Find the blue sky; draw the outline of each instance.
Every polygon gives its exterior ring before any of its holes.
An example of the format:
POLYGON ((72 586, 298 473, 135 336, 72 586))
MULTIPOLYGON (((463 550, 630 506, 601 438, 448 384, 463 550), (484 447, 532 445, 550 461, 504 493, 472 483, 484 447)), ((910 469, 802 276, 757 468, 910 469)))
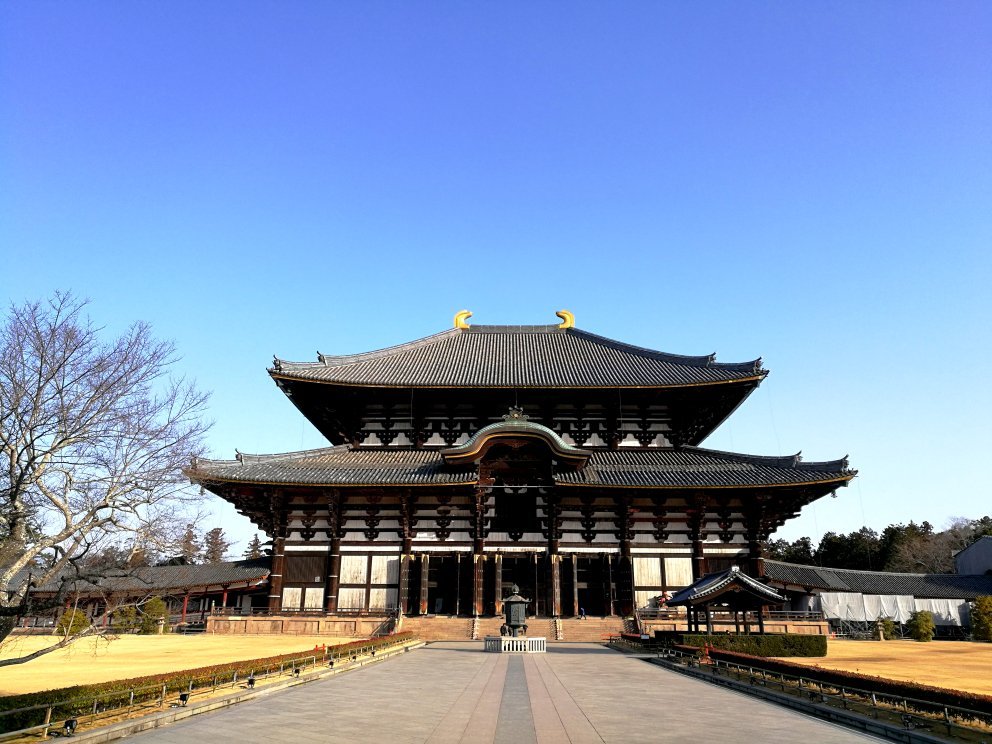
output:
MULTIPOLYGON (((182 370, 212 392, 210 454, 285 451, 324 443, 264 374, 273 354, 292 361, 379 348, 449 328, 454 311, 468 307, 478 323, 552 323, 555 309, 571 309, 582 329, 679 354, 717 353, 724 362, 763 357, 772 375, 706 446, 763 454, 803 452, 807 460, 849 456, 862 475, 836 498, 820 501, 778 533, 788 538, 926 518, 941 527, 950 517, 989 514, 990 302, 992 224, 992 5, 978 2, 688 3, 31 3, 0 4, 0 299, 17 302, 67 288, 92 299, 91 314, 111 332, 141 318, 179 346, 182 370)), ((241 540, 251 527, 218 503, 213 518, 241 540)))

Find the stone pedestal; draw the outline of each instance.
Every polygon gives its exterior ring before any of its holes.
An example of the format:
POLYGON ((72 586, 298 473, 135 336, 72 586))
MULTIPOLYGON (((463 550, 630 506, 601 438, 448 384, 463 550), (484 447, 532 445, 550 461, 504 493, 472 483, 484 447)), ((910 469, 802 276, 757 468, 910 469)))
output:
POLYGON ((503 653, 546 653, 546 637, 532 637, 486 636, 484 640, 484 648, 486 652, 503 653))

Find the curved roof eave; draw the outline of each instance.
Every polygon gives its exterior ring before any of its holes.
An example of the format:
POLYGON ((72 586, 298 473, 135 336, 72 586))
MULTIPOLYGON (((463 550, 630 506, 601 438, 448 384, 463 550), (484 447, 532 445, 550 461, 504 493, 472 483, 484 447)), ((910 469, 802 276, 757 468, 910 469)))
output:
POLYGON ((447 463, 460 463, 473 460, 481 453, 487 443, 493 439, 521 437, 538 439, 544 442, 556 458, 583 464, 588 461, 592 453, 569 445, 553 430, 541 424, 520 418, 508 418, 510 419, 488 425, 479 430, 464 444, 441 451, 441 456, 447 463))

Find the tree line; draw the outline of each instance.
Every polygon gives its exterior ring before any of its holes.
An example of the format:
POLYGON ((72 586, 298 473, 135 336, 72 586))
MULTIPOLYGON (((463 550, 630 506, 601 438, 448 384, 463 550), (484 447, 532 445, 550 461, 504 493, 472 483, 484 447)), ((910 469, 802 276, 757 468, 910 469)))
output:
POLYGON ((767 558, 793 563, 843 569, 919 573, 954 573, 954 554, 986 535, 992 536, 992 516, 984 516, 977 519, 956 518, 945 529, 937 531, 929 521, 891 524, 879 532, 865 526, 846 535, 827 531, 815 546, 809 537, 802 537, 792 542, 783 539, 769 540, 767 548, 767 558))

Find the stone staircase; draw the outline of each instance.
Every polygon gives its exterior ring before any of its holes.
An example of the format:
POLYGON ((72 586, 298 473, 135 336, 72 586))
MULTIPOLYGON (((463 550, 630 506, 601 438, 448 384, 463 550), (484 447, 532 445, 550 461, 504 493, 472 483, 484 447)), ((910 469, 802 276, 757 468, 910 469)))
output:
MULTIPOLYGON (((528 618, 528 635, 546 637, 549 641, 584 642, 600 642, 623 632, 636 632, 633 621, 626 621, 619 617, 589 617, 583 621, 573 618, 560 619, 543 617, 528 618)), ((448 616, 406 616, 402 622, 402 631, 411 632, 424 641, 439 641, 444 640, 457 641, 480 640, 486 636, 497 636, 504 621, 503 617, 482 617, 476 618, 448 616)))
POLYGON ((487 636, 498 636, 502 625, 505 621, 503 617, 481 617, 477 619, 477 639, 481 639, 487 636))
POLYGON ((402 632, 410 632, 422 640, 427 641, 454 640, 472 640, 473 619, 469 617, 443 616, 408 616, 403 618, 402 625, 402 632))
POLYGON ((565 618, 560 620, 562 638, 555 639, 570 642, 599 642, 607 640, 610 636, 617 635, 623 632, 634 632, 627 627, 633 621, 626 621, 621 617, 588 617, 584 620, 573 618, 565 618))

